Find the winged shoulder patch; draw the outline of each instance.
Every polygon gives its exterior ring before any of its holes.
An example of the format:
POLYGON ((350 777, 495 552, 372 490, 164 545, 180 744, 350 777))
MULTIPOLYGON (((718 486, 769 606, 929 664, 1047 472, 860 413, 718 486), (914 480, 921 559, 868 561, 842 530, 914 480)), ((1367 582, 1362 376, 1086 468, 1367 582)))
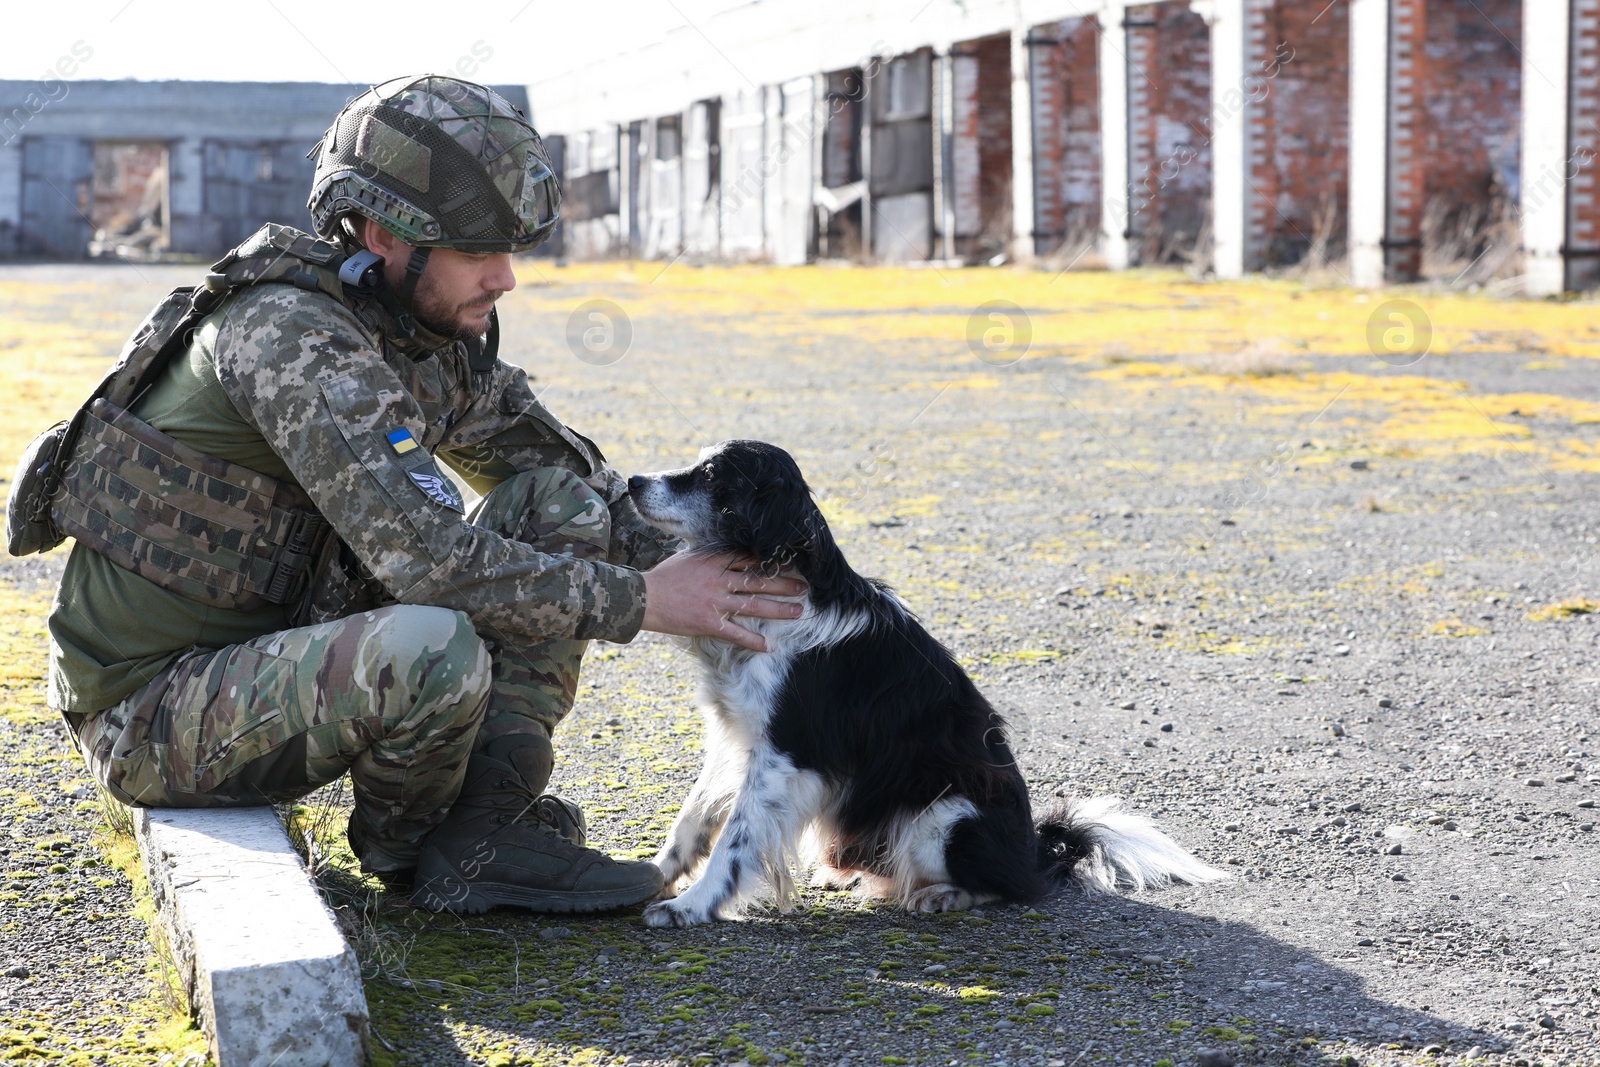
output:
POLYGON ((464 513, 464 503, 459 492, 449 480, 432 470, 425 468, 406 472, 410 479, 433 502, 460 513, 464 513))

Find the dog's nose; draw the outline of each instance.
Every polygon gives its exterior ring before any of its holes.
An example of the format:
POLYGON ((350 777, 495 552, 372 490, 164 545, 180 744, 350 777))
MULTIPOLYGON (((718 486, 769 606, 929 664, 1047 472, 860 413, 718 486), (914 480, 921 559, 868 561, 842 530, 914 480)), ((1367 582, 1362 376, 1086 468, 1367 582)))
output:
POLYGON ((630 493, 636 494, 641 492, 646 484, 645 476, 636 474, 628 477, 628 485, 630 493))

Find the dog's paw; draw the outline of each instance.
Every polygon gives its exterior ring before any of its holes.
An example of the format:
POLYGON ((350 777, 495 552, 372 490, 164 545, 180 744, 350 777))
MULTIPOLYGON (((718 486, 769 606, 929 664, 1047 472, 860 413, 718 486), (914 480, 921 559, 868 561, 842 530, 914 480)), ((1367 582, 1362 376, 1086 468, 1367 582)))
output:
POLYGON ((812 887, 824 890, 837 891, 849 889, 860 883, 862 879, 862 872, 846 870, 826 865, 819 865, 814 871, 811 878, 812 887))
POLYGON ((681 928, 706 923, 708 919, 694 910, 685 907, 675 900, 663 900, 650 905, 644 910, 643 921, 648 926, 658 928, 676 927, 681 928))
POLYGON ((966 890, 950 884, 934 884, 915 891, 907 898, 905 907, 909 911, 923 913, 931 913, 969 910, 974 902, 973 894, 966 890))
POLYGON ((899 889, 894 880, 863 870, 855 887, 856 894, 864 900, 892 900, 898 897, 899 889))
POLYGON ((684 867, 673 855, 665 851, 655 857, 652 862, 661 872, 664 886, 674 886, 684 873, 684 867))

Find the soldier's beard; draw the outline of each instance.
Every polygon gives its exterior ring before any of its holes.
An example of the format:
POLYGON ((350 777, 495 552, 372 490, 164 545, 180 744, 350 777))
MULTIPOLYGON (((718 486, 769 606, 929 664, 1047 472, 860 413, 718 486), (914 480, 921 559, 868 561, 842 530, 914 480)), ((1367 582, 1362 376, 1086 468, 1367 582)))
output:
POLYGON ((413 300, 415 317, 419 324, 438 335, 454 340, 471 341, 482 335, 487 328, 488 314, 493 305, 504 293, 500 289, 478 293, 472 300, 458 303, 452 302, 441 293, 425 273, 419 281, 413 300))

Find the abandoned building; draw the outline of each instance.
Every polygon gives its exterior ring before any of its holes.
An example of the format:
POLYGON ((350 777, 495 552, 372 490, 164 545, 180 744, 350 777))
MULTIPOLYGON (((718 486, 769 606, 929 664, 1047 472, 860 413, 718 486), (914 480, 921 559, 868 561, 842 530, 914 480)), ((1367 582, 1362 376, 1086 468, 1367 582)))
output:
MULTIPOLYGON (((348 84, 97 81, 58 80, 48 84, 0 80, 0 259, 23 257, 74 259, 89 257, 148 258, 185 255, 213 260, 270 220, 310 228, 306 205, 315 164, 307 155, 345 103, 368 87, 348 84)), ((523 87, 496 87, 524 109, 528 101, 523 87)))
POLYGON ((540 130, 565 137, 568 255, 743 258, 793 264, 820 257, 981 262, 997 258, 1112 267, 1182 261, 1227 277, 1264 269, 1319 266, 1360 286, 1426 277, 1461 283, 1503 283, 1539 294, 1594 287, 1600 275, 1600 212, 1594 159, 1600 134, 1600 0, 913 0, 737 4, 650 45, 529 86, 540 130))
MULTIPOLYGON (((811 0, 730 1, 641 49, 606 55, 508 94, 531 105, 564 182, 563 224, 545 254, 803 263, 820 259, 958 262, 1034 261, 1059 268, 1180 263, 1227 278, 1258 270, 1314 269, 1361 286, 1423 278, 1549 293, 1594 288, 1600 279, 1600 0, 811 0)), ((0 255, 216 254, 268 218, 302 224, 311 162, 303 158, 355 85, 71 82, 60 100, 45 99, 27 82, 0 82, 0 255)))

